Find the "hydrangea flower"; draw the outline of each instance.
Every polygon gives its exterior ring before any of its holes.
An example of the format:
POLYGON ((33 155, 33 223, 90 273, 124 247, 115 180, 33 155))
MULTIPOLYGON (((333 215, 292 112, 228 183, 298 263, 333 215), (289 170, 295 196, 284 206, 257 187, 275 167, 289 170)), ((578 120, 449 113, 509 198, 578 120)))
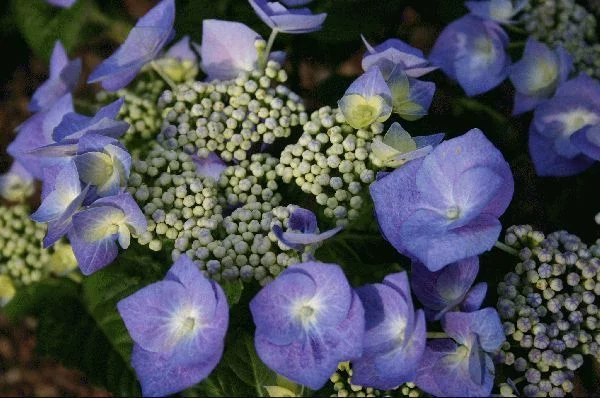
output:
POLYGON ((565 81, 573 68, 572 58, 565 49, 559 46, 553 51, 546 45, 531 37, 526 42, 522 59, 511 66, 509 77, 516 89, 515 102, 512 115, 517 115, 533 109, 542 101, 552 96, 559 85, 565 81))
POLYGON ((130 194, 125 193, 117 195, 98 199, 85 209, 75 214, 72 220, 73 226, 68 235, 80 268, 84 275, 89 275, 109 264, 115 259, 118 253, 117 242, 124 249, 129 247, 131 234, 139 235, 147 230, 146 218, 130 194))
POLYGON ((69 160, 62 166, 57 165, 44 169, 44 181, 42 193, 42 202, 39 208, 30 217, 35 221, 41 223, 48 223, 48 230, 43 242, 45 247, 49 247, 69 232, 72 226, 72 218, 76 211, 80 208, 84 201, 88 192, 88 187, 82 188, 78 173, 74 162, 69 160))
POLYGON ((426 338, 426 330, 425 317, 422 310, 414 311, 408 279, 406 272, 387 275, 382 284, 367 285, 357 289, 357 293, 364 306, 366 319, 363 355, 352 362, 352 384, 363 385, 385 390, 391 389, 414 379, 425 348, 426 338))
POLYGON ((600 85, 596 80, 582 74, 560 85, 554 97, 541 104, 535 109, 533 121, 530 126, 529 149, 537 174, 541 176, 568 176, 578 174, 592 165, 595 160, 588 156, 576 145, 571 141, 571 137, 585 127, 600 124, 600 85))
POLYGON ((14 161, 8 171, 4 174, 0 175, 0 196, 9 201, 21 201, 30 196, 34 193, 35 189, 33 176, 28 172, 26 168, 17 161, 14 161))
POLYGON ((434 147, 440 143, 444 137, 444 133, 435 134, 427 136, 418 136, 412 137, 399 123, 394 122, 387 131, 382 140, 374 140, 371 146, 373 154, 377 159, 381 166, 396 168, 401 166, 411 160, 423 157, 430 153, 434 147))
POLYGON ((473 15, 486 19, 490 19, 502 23, 508 23, 512 22, 512 18, 521 11, 528 4, 528 0, 480 0, 478 1, 466 1, 465 5, 473 15))
POLYGON ((65 8, 69 8, 73 5, 74 5, 77 0, 45 0, 50 4, 58 7, 65 8))
POLYGON ((582 153, 591 158, 597 160, 595 161, 600 161, 600 123, 595 125, 585 127, 579 130, 571 136, 571 143, 577 147, 582 153))
POLYGON ((294 7, 303 6, 308 4, 312 2, 314 0, 281 0, 280 2, 284 5, 288 7, 294 7))
POLYGON ((136 76, 142 67, 153 60, 159 55, 163 48, 173 37, 173 27, 175 15, 175 0, 163 0, 137 22, 120 48, 111 56, 99 65, 90 75, 88 83, 101 82, 103 88, 108 91, 116 91, 128 85, 136 76))
POLYGON ((506 49, 509 40, 507 35, 496 22, 488 20, 482 20, 469 14, 448 25, 439 36, 430 54, 430 61, 441 68, 448 76, 456 80, 469 97, 487 92, 497 86, 506 78, 511 61, 506 49))
POLYGON ((73 111, 72 94, 66 94, 57 101, 49 108, 36 113, 17 128, 18 135, 13 142, 8 146, 7 151, 14 159, 24 165, 27 165, 27 170, 37 179, 41 180, 43 177, 43 168, 44 158, 32 152, 40 147, 54 143, 52 136, 53 130, 61 121, 64 115, 73 111))
POLYGON ((435 93, 435 83, 431 82, 426 82, 416 79, 408 77, 404 71, 397 69, 390 77, 387 81, 392 97, 393 111, 405 120, 412 121, 419 119, 427 114, 435 93))
POLYGON ((316 215, 312 212, 306 209, 298 207, 291 215, 288 222, 288 229, 284 232, 281 226, 277 224, 273 225, 272 230, 278 240, 287 246, 297 250, 302 250, 307 245, 316 244, 330 238, 343 229, 343 227, 339 226, 330 230, 320 233, 318 228, 316 215))
POLYGON ((178 392, 199 382, 210 374, 219 362, 222 355, 229 318, 227 299, 221 287, 215 282, 206 278, 192 261, 186 256, 182 254, 172 266, 163 280, 147 286, 118 302, 117 308, 134 342, 132 357, 132 363, 142 387, 143 396, 165 396, 178 392))
POLYGON ((84 183, 96 187, 95 192, 98 196, 111 196, 120 193, 126 186, 131 167, 131 157, 124 146, 117 140, 113 138, 103 136, 98 134, 88 133, 79 140, 77 155, 73 158, 79 173, 80 178, 84 183))
POLYGON ((338 101, 338 105, 349 125, 357 129, 365 127, 377 121, 382 122, 386 120, 390 117, 392 109, 392 94, 381 73, 377 67, 372 67, 352 83, 345 93, 343 97, 338 101))
POLYGON ((227 80, 236 78, 240 72, 250 72, 255 69, 258 63, 259 55, 255 45, 256 41, 261 38, 259 34, 242 23, 218 20, 204 20, 202 30, 203 34, 200 49, 202 68, 207 75, 207 80, 227 80))
POLYGON ((479 257, 471 257, 446 266, 437 272, 431 272, 423 265, 418 262, 413 262, 412 267, 411 282, 412 290, 419 301, 425 308, 425 313, 429 321, 438 320, 447 312, 457 308, 464 312, 471 312, 479 309, 485 297, 487 290, 487 285, 484 281, 472 287, 479 270, 479 257))
POLYGON ((490 307, 475 312, 467 313, 451 312, 446 314, 442 322, 443 328, 450 338, 429 340, 415 381, 418 387, 435 396, 489 396, 492 389, 495 371, 491 356, 495 351, 499 350, 505 339, 501 321, 496 311, 490 307))
POLYGON ((339 265, 314 262, 307 262, 290 266, 259 292, 249 304, 256 327, 255 344, 258 355, 268 367, 287 378, 316 390, 322 387, 335 371, 339 362, 357 358, 361 355, 362 351, 365 322, 363 307, 358 296, 351 288, 339 265))
POLYGON ((498 218, 508 206, 512 197, 514 188, 513 178, 508 164, 500 153, 479 129, 473 129, 462 136, 440 143, 425 159, 417 159, 375 181, 370 188, 379 225, 386 239, 400 252, 423 263, 431 271, 437 271, 446 265, 481 253, 492 248, 502 228, 498 218))
POLYGON ((289 9, 279 2, 264 0, 249 0, 250 4, 260 19, 272 29, 281 32, 293 34, 297 34, 313 32, 321 29, 327 15, 326 13, 314 14, 308 9, 304 8, 297 8, 289 9))
POLYGON ((54 103, 66 94, 72 92, 78 82, 81 72, 82 64, 80 59, 69 61, 68 57, 65 50, 60 41, 56 41, 51 57, 50 64, 50 74, 49 79, 37 88, 32 97, 29 106, 29 111, 36 112, 51 107, 54 103))
POLYGON ((421 50, 417 49, 398 39, 389 39, 382 43, 374 47, 369 44, 364 37, 362 37, 363 43, 367 49, 367 53, 362 60, 362 68, 366 71, 372 67, 377 66, 386 80, 391 76, 393 72, 398 66, 405 72, 408 77, 417 78, 422 76, 438 68, 437 66, 431 66, 421 50))
POLYGON ((193 161, 196 166, 196 175, 204 177, 209 177, 216 181, 219 181, 220 176, 228 167, 226 163, 214 152, 210 152, 208 156, 204 158, 200 158, 197 154, 193 154, 192 157, 193 161))

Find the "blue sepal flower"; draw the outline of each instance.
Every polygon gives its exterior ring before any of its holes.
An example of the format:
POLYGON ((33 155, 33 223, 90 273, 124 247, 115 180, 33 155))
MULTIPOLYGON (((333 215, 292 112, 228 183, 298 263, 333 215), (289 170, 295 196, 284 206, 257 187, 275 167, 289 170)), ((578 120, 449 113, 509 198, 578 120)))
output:
POLYGON ((312 212, 303 208, 297 208, 290 216, 287 230, 284 232, 281 226, 277 224, 273 225, 272 231, 279 241, 287 246, 296 250, 303 250, 304 246, 309 245, 316 244, 330 238, 343 229, 343 227, 339 226, 330 230, 320 233, 318 228, 316 215, 312 212))
POLYGON ((165 396, 178 392, 198 383, 209 375, 217 365, 222 355, 229 318, 229 311, 226 297, 222 289, 217 283, 206 278, 194 263, 186 255, 182 255, 175 262, 163 280, 147 286, 119 302, 117 308, 134 342, 132 357, 132 363, 142 387, 143 396, 165 396))
POLYGON ((425 308, 425 313, 429 321, 439 320, 447 312, 457 308, 465 312, 471 312, 479 309, 487 291, 487 284, 483 282, 472 287, 479 270, 479 257, 472 257, 449 265, 436 272, 432 272, 419 262, 412 262, 411 284, 413 292, 419 301, 425 308))
POLYGON ((260 358, 269 368, 291 380, 316 390, 322 387, 334 372, 339 362, 359 358, 362 352, 365 323, 363 306, 357 294, 353 291, 339 266, 334 264, 326 264, 315 262, 308 262, 287 267, 278 277, 263 288, 251 301, 250 308, 256 326, 255 347, 260 358))
POLYGON ((54 143, 52 136, 53 129, 61 122, 64 115, 73 111, 72 94, 66 94, 57 101, 49 108, 36 113, 17 128, 18 135, 13 142, 8 146, 7 151, 10 155, 22 164, 27 166, 28 171, 37 179, 43 180, 43 165, 48 166, 55 162, 33 153, 39 148, 54 143))
POLYGON ((89 187, 82 188, 78 173, 74 163, 68 160, 64 165, 55 165, 44 169, 44 181, 42 193, 42 202, 39 208, 30 216, 34 221, 39 222, 48 223, 48 230, 46 236, 43 241, 44 247, 49 247, 69 232, 72 227, 72 217, 81 207, 87 195, 89 187))
POLYGON ((390 117, 392 110, 392 94, 378 67, 372 67, 352 83, 346 91, 343 97, 338 101, 338 105, 349 125, 357 129, 365 127, 377 121, 382 122, 386 120, 390 117))
POLYGON ((444 138, 444 134, 442 133, 425 136, 418 136, 412 137, 399 123, 394 122, 387 131, 382 140, 374 140, 371 147, 373 155, 381 162, 382 166, 396 168, 401 166, 409 161, 423 157, 430 153, 444 138))
POLYGON ((65 8, 69 8, 74 5, 77 0, 45 0, 50 4, 58 7, 65 8))
POLYGON ((29 111, 36 112, 50 107, 57 101, 67 93, 71 93, 77 84, 81 73, 82 64, 80 59, 69 61, 68 57, 65 50, 60 41, 57 41, 52 53, 50 63, 50 74, 49 79, 37 88, 32 97, 29 106, 29 111))
POLYGON ((513 109, 513 115, 517 115, 533 109, 544 100, 552 96, 559 85, 563 83, 573 69, 572 57, 562 47, 558 47, 553 51, 546 45, 530 37, 527 41, 522 59, 511 66, 509 77, 516 89, 515 102, 513 109))
POLYGON ((462 136, 440 143, 427 157, 412 161, 372 183, 370 188, 379 225, 386 239, 400 252, 423 263, 431 271, 437 271, 446 265, 481 253, 492 248, 502 230, 498 218, 509 205, 514 189, 514 184, 509 165, 500 153, 479 129, 473 129, 462 136))
POLYGON ((365 72, 374 66, 377 66, 387 81, 395 69, 399 66, 409 77, 416 78, 420 77, 438 68, 437 66, 431 66, 421 50, 417 49, 398 39, 389 39, 382 43, 374 47, 369 44, 363 36, 361 36, 368 52, 363 58, 362 63, 362 67, 365 72))
POLYGON ((511 23, 514 16, 520 12, 528 4, 528 0, 480 0, 476 1, 466 1, 465 5, 473 15, 486 19, 490 19, 502 23, 511 23))
POLYGON ((164 47, 173 37, 173 27, 175 15, 175 0, 163 0, 141 18, 130 32, 126 40, 118 50, 95 69, 88 79, 88 83, 101 82, 103 88, 108 91, 116 91, 128 85, 136 76, 142 67, 156 58, 161 52, 164 47))
POLYGON ((427 114, 434 96, 436 87, 435 83, 423 81, 407 76, 405 72, 400 69, 396 69, 387 81, 387 83, 391 91, 393 111, 405 120, 412 121, 419 119, 427 114))
POLYGON ((425 348, 426 338, 426 325, 423 310, 414 311, 409 284, 406 272, 387 275, 382 284, 367 285, 356 290, 364 306, 366 319, 363 355, 352 362, 353 373, 352 378, 353 384, 362 385, 384 390, 392 389, 406 382, 413 381, 425 348))
POLYGON ((468 96, 473 96, 487 92, 497 86, 506 78, 511 61, 506 49, 508 42, 508 36, 496 22, 488 20, 482 20, 469 14, 449 24, 442 32, 435 43, 430 56, 430 61, 441 68, 448 76, 457 81, 459 85, 463 88, 468 96))
POLYGON ((228 167, 226 163, 214 152, 210 152, 206 158, 201 158, 196 154, 192 154, 192 159, 196 166, 196 174, 205 177, 209 177, 218 182, 223 171, 228 167))
POLYGON ((451 312, 446 314, 443 320, 443 327, 450 339, 429 340, 415 380, 418 387, 435 396, 444 397, 465 396, 489 396, 492 388, 495 372, 493 361, 490 355, 497 351, 505 340, 502 324, 496 310, 489 307, 475 312, 467 313, 451 312))
POLYGON ((314 14, 307 8, 295 8, 289 9, 279 2, 264 0, 249 0, 250 4, 260 19, 272 29, 281 32, 293 34, 297 34, 313 32, 321 29, 327 15, 326 13, 314 14))
POLYGON ((554 97, 540 104, 535 110, 529 133, 529 149, 537 174, 541 176, 568 176, 580 173, 592 165, 595 161, 588 156, 576 145, 571 141, 571 137, 583 128, 595 125, 600 123, 600 84, 595 80, 581 73, 578 77, 567 81, 559 86, 554 97))
POLYGON ((117 242, 124 249, 128 248, 132 234, 138 235, 146 231, 147 227, 146 218, 131 195, 127 193, 98 199, 87 208, 73 215, 73 227, 68 236, 80 268, 84 275, 89 275, 111 263, 116 257, 118 253, 117 242))

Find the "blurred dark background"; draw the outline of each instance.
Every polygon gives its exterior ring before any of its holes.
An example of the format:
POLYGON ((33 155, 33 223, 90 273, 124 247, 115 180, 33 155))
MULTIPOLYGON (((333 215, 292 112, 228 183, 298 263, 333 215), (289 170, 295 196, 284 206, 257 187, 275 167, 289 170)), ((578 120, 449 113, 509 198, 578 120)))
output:
MULTIPOLYGON (((535 175, 527 150, 527 132, 531 115, 510 118, 513 92, 508 82, 475 99, 466 98, 460 88, 438 71, 425 77, 439 86, 429 115, 418 122, 402 123, 409 132, 415 135, 444 132, 449 139, 477 126, 499 147, 511 165, 515 178, 516 191, 512 204, 502 219, 504 225, 531 224, 544 232, 566 229, 589 242, 600 237, 593 217, 600 209, 600 169, 598 165, 578 176, 566 178, 540 178, 535 175)), ((50 6, 42 0, 2 0, 0 4, 0 42, 2 58, 0 65, 0 172, 4 172, 11 164, 4 150, 14 136, 14 129, 28 117, 27 103, 35 88, 47 78, 47 62, 55 40, 61 39, 71 58, 82 57, 84 64, 84 77, 105 57, 114 51, 138 18, 157 2, 152 0, 78 0, 74 6, 66 10, 50 6)), ((288 52, 286 68, 290 77, 290 86, 305 99, 308 109, 312 111, 323 105, 334 106, 352 80, 361 73, 360 61, 365 50, 360 35, 375 44, 392 37, 402 39, 427 53, 443 27, 466 12, 461 0, 314 0, 311 9, 329 13, 323 30, 309 35, 279 35, 275 46, 288 52)), ((82 375, 64 370, 51 361, 35 357, 32 331, 35 327, 35 319, 11 329, 0 317, 0 395, 90 395, 103 393, 90 388, 82 375), (45 378, 46 367, 54 377, 45 378)), ((211 18, 236 20, 247 24, 266 38, 270 32, 255 15, 246 0, 177 0, 176 36, 190 35, 194 41, 201 42, 201 20, 211 18)), ((97 87, 85 86, 83 77, 76 92, 78 98, 91 99, 97 87)), ((520 57, 520 49, 511 52, 514 62, 520 57)))

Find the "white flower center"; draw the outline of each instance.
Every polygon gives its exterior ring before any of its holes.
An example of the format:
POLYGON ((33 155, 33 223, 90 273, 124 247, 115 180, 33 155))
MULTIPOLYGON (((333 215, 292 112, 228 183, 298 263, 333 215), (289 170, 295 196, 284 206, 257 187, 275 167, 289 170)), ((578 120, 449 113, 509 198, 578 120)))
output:
POLYGON ((455 220, 459 218, 460 214, 460 208, 459 210, 458 206, 450 206, 446 211, 446 217, 450 220, 455 220))

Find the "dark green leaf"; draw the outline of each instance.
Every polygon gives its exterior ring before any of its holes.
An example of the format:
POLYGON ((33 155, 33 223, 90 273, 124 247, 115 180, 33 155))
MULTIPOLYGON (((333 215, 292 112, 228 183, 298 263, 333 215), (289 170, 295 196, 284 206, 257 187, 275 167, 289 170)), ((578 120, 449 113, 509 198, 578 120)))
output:
POLYGON ((220 285, 223 289, 227 298, 228 303, 230 308, 231 307, 239 303, 241 297, 243 292, 244 286, 243 282, 238 279, 233 281, 222 282, 220 285))

